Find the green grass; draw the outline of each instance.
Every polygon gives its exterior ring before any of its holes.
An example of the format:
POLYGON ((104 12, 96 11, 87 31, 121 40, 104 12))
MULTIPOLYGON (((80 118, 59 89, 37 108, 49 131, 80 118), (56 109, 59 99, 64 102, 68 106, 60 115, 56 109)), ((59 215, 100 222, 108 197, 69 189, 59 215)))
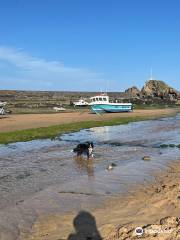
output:
POLYGON ((174 108, 176 109, 177 107, 179 110, 180 106, 180 105, 176 105, 174 104, 170 105, 164 104, 141 104, 137 105, 139 104, 134 104, 134 108, 137 109, 148 109, 146 110, 151 109, 160 109, 171 108, 175 109, 174 108))
POLYGON ((121 117, 115 118, 111 120, 93 121, 86 121, 74 123, 63 124, 54 126, 46 127, 31 129, 21 130, 10 132, 1 133, 0 136, 0 144, 6 144, 16 142, 30 141, 31 140, 38 139, 53 138, 59 135, 66 133, 78 131, 82 129, 88 129, 86 128, 105 126, 111 126, 115 125, 126 124, 130 122, 134 122, 139 121, 151 119, 157 119, 154 117, 140 117, 142 116, 133 117, 129 116, 131 117, 121 117))

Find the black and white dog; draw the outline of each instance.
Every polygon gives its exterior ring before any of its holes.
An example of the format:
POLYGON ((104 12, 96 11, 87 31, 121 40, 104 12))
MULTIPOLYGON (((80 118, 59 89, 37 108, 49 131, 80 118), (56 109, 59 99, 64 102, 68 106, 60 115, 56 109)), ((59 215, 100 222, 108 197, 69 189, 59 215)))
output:
POLYGON ((90 158, 88 157, 93 157, 93 150, 94 146, 93 142, 84 142, 86 143, 81 143, 76 146, 77 147, 73 149, 73 152, 77 153, 77 156, 81 156, 82 154, 86 154, 88 159, 90 158))

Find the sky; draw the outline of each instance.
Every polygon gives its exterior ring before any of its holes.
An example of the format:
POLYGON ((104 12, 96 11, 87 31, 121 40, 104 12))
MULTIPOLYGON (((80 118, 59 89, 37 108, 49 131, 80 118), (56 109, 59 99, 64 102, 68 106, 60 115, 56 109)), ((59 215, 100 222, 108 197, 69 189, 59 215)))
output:
POLYGON ((129 87, 134 86, 141 88, 150 77, 150 69, 153 68, 153 75, 154 79, 163 80, 176 89, 180 90, 180 0, 28 0, 0 0, 0 89, 35 90, 104 91, 123 91, 129 87))

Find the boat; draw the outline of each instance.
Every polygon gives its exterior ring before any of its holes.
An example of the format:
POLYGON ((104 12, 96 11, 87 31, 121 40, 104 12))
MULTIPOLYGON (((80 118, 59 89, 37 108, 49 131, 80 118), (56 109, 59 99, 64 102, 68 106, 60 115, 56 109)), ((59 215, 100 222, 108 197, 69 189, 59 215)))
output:
POLYGON ((4 106, 8 103, 5 102, 0 102, 0 115, 5 115, 5 113, 4 106))
POLYGON ((1 102, 0 100, 0 107, 4 107, 7 103, 8 102, 1 102))
POLYGON ((0 115, 5 115, 5 109, 4 108, 7 103, 8 102, 1 102, 0 100, 0 115))
POLYGON ((0 106, 0 115, 5 115, 5 112, 4 108, 0 106))
POLYGON ((83 99, 78 100, 80 101, 74 102, 73 103, 73 104, 76 108, 76 106, 79 107, 84 107, 89 105, 90 104, 83 99))
POLYGON ((53 107, 53 110, 57 112, 60 111, 65 111, 66 109, 62 107, 53 107))
POLYGON ((90 98, 90 101, 89 105, 91 108, 93 113, 110 113, 125 112, 129 112, 133 110, 133 106, 132 103, 117 103, 119 102, 111 103, 109 100, 109 96, 105 94, 101 94, 90 98))

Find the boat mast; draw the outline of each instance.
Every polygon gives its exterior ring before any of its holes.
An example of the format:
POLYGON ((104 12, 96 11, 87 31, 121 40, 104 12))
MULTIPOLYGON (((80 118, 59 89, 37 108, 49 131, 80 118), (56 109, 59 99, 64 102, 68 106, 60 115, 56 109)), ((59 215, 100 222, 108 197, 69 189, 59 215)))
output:
POLYGON ((152 70, 152 66, 151 68, 150 73, 150 80, 153 80, 152 70))

